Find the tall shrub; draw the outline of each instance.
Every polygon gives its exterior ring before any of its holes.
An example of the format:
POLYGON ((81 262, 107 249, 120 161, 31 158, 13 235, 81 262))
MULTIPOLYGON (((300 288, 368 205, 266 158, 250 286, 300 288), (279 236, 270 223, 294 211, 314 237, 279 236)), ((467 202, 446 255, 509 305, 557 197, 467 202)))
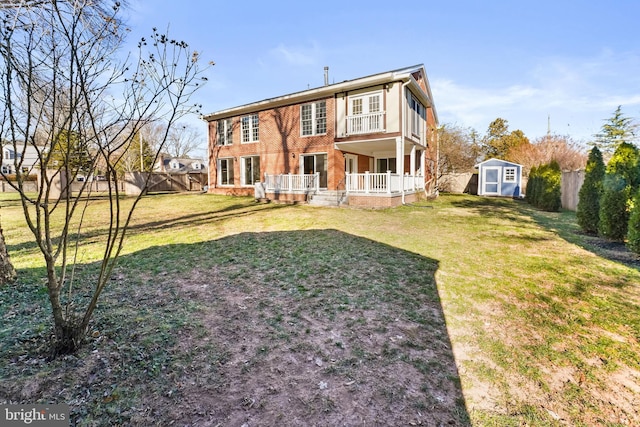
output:
POLYGON ((527 182, 525 193, 526 199, 530 205, 535 205, 534 201, 535 197, 535 185, 537 174, 537 167, 533 166, 530 170, 527 182))
POLYGON ((640 177, 639 154, 637 148, 631 144, 624 142, 619 144, 607 166, 604 181, 602 197, 600 201, 599 220, 599 233, 603 236, 614 240, 623 241, 626 236, 630 212, 631 198, 637 190, 640 183, 640 177))
POLYGON ((604 191, 601 199, 599 215, 599 234, 612 240, 623 241, 627 233, 627 228, 629 217, 628 203, 630 195, 630 186, 626 185, 626 181, 619 175, 615 174, 606 174, 604 181, 604 191))
POLYGON ((558 162, 552 161, 551 163, 542 167, 541 176, 541 193, 538 203, 538 207, 546 211, 559 211, 561 206, 561 172, 558 162))
POLYGON ((576 215, 579 226, 587 233, 597 234, 598 230, 600 204, 600 200, 603 190, 602 183, 605 173, 605 167, 602 155, 598 147, 594 146, 589 155, 585 170, 585 175, 584 182, 579 191, 579 200, 576 215))
POLYGON ((633 201, 628 224, 627 237, 627 245, 629 249, 636 253, 640 254, 640 190, 638 190, 635 195, 633 201))
POLYGON ((558 211, 561 206, 561 172, 558 163, 554 161, 549 164, 540 166, 536 168, 532 168, 527 185, 527 201, 534 206, 547 211, 558 211))

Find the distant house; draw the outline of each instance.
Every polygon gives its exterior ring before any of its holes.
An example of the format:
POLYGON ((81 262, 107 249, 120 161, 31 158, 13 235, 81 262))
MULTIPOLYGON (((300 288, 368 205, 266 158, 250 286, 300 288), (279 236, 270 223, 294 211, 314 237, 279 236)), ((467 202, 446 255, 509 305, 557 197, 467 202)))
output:
POLYGON ((177 174, 202 173, 206 174, 208 170, 207 166, 204 160, 200 159, 181 158, 177 158, 165 155, 160 155, 153 169, 154 172, 159 172, 177 174))
POLYGON ((423 65, 417 65, 329 85, 326 67, 324 86, 214 112, 203 117, 209 125, 209 193, 251 195, 261 187, 266 199, 288 202, 314 201, 324 197, 354 206, 388 207, 416 200, 435 183, 436 141, 437 115, 428 79, 423 65))
POLYGON ((478 170, 478 195, 487 196, 522 197, 522 165, 498 159, 492 158, 479 163, 476 167, 478 170))
POLYGON ((38 154, 36 150, 33 146, 29 145, 25 147, 24 143, 18 143, 14 144, 9 142, 3 141, 1 147, 2 161, 0 167, 1 174, 8 175, 15 174, 18 169, 24 174, 31 174, 38 163, 38 154))

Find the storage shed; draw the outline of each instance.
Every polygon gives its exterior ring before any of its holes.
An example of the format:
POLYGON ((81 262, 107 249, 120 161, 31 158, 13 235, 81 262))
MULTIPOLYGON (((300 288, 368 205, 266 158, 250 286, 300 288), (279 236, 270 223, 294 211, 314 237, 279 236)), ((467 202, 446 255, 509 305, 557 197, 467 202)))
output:
POLYGON ((480 163, 475 167, 479 169, 478 178, 478 195, 489 196, 518 197, 522 197, 522 165, 499 159, 491 158, 480 163))

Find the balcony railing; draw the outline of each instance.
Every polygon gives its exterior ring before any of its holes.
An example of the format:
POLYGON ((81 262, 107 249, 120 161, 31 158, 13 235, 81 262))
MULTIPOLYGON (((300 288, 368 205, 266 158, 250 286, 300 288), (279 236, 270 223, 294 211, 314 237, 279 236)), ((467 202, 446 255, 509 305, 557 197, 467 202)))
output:
POLYGON ((381 132, 385 131, 384 120, 385 112, 375 112, 375 113, 352 115, 347 117, 347 134, 351 135, 358 134, 381 132))

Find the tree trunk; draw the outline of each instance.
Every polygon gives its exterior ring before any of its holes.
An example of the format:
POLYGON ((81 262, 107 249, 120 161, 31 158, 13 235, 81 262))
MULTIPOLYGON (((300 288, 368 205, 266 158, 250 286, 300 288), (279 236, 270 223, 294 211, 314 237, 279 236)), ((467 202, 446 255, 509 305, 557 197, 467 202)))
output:
POLYGON ((0 285, 11 283, 16 280, 17 274, 9 259, 9 255, 7 251, 2 230, 0 225, 0 285))

